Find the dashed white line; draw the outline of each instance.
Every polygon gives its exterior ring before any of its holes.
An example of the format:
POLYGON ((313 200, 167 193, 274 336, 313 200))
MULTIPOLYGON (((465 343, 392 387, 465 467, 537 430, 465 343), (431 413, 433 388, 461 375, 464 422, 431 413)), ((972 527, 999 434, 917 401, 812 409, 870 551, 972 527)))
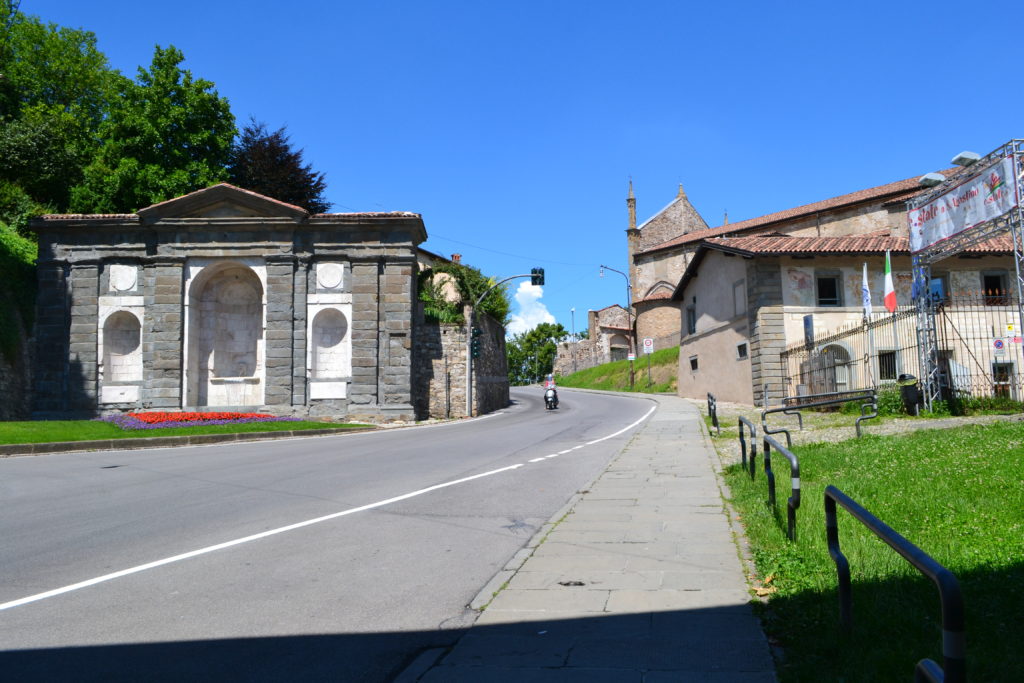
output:
MULTIPOLYGON (((0 604, 0 611, 21 606, 159 567, 265 538, 286 532, 328 521, 359 512, 377 508, 441 489, 523 467, 523 462, 505 467, 439 484, 376 502, 288 525, 240 538, 172 556, 33 595, 0 604)), ((556 453, 527 461, 533 463, 560 455, 613 438, 639 425, 657 409, 653 406, 647 413, 635 422, 612 434, 556 453)))
POLYGON ((95 585, 133 574, 242 544, 360 512, 376 508, 418 496, 426 493, 522 467, 522 463, 505 467, 447 482, 376 502, 255 534, 154 561, 34 595, 0 604, 0 610, 5 610, 95 585))

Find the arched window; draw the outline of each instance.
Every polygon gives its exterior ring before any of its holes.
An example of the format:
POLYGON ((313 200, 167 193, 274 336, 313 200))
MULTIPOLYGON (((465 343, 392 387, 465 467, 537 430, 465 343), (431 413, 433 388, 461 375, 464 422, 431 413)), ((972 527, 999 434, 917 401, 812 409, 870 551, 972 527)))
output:
POLYGON ((103 324, 103 345, 104 383, 111 383, 135 381, 142 379, 142 360, 140 340, 141 328, 138 318, 130 312, 120 310, 110 315, 103 324))
POLYGON ((317 313, 312 322, 312 337, 313 353, 311 370, 313 379, 340 378, 348 374, 347 365, 348 346, 345 342, 347 337, 348 323, 345 315, 336 309, 328 308, 317 313))

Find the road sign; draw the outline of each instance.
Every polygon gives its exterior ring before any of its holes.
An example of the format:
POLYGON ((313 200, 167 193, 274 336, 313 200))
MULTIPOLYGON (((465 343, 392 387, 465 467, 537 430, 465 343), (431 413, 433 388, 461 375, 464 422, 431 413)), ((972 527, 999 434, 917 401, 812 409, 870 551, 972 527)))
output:
POLYGON ((627 360, 630 361, 634 361, 635 359, 635 354, 633 353, 629 353, 627 356, 627 360))
POLYGON ((1004 355, 1004 350, 1005 344, 1003 339, 998 338, 993 340, 993 346, 995 350, 995 355, 1004 355))
POLYGON ((644 338, 642 341, 642 348, 644 354, 649 354, 653 353, 654 349, 654 342, 653 338, 644 338))

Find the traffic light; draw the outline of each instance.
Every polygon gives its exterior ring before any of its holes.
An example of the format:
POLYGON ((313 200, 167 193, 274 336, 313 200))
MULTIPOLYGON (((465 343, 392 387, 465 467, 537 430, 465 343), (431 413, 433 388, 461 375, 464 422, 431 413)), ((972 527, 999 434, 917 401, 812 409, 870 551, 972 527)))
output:
POLYGON ((472 337, 470 347, 471 357, 475 359, 480 357, 480 339, 476 337, 472 337))
POLYGON ((531 284, 537 286, 542 286, 545 284, 544 275, 544 268, 531 268, 531 284))

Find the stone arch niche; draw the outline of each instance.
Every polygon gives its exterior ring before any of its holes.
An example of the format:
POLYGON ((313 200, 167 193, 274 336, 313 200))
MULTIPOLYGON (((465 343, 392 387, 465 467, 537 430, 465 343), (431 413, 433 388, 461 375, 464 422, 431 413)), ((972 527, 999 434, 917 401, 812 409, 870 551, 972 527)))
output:
POLYGON ((346 370, 348 356, 345 342, 347 338, 348 324, 344 315, 338 309, 330 308, 318 312, 312 323, 313 341, 312 376, 316 379, 337 379, 345 377, 350 373, 346 370))
POLYGON ((101 361, 99 371, 101 404, 122 403, 133 403, 139 399, 141 381, 143 377, 143 363, 141 349, 141 323, 136 314, 126 310, 114 310, 102 320, 99 338, 101 361))
POLYGON ((190 285, 188 297, 187 380, 186 402, 192 406, 256 406, 264 403, 264 289, 260 278, 249 266, 235 262, 223 262, 203 267, 190 285))
POLYGON ((322 308, 314 313, 310 325, 309 370, 311 399, 346 398, 347 383, 351 378, 351 339, 348 316, 338 307, 331 306, 322 308))

